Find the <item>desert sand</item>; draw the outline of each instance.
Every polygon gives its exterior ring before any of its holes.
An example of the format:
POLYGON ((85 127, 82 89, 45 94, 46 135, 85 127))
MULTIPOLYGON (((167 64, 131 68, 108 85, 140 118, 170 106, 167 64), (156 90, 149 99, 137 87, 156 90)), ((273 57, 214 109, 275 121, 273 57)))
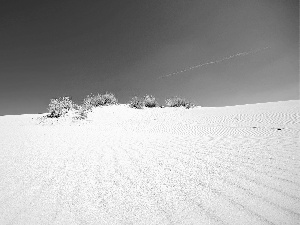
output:
POLYGON ((75 121, 68 118, 40 120, 41 115, 0 116, 0 224, 50 224, 134 224, 190 224, 226 224, 230 225, 265 224, 300 224, 300 145, 299 141, 300 121, 300 100, 214 108, 196 107, 191 109, 177 108, 157 108, 133 109, 125 105, 107 106, 94 109, 85 121, 75 121))

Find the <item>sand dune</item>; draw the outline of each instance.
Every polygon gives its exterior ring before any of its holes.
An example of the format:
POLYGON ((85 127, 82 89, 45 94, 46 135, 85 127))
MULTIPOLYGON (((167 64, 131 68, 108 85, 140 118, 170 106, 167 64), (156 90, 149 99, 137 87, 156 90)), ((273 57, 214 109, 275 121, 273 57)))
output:
POLYGON ((38 120, 41 115, 0 116, 0 224, 165 224, 256 224, 300 224, 300 145, 299 141, 300 121, 300 100, 216 108, 197 107, 189 110, 181 108, 160 108, 137 110, 124 105, 102 107, 94 110, 85 121, 73 121, 67 118, 59 120, 52 119, 44 121, 38 120))

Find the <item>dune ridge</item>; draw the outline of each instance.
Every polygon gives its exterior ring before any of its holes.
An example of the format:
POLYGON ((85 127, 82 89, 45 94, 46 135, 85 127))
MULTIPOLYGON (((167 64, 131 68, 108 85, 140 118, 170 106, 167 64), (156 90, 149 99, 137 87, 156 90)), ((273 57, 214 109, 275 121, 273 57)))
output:
POLYGON ((0 224, 231 224, 300 224, 300 145, 299 141, 300 123, 300 100, 287 101, 223 107, 196 107, 191 109, 177 108, 146 108, 141 110, 133 109, 125 105, 115 105, 96 108, 90 113, 85 121, 74 121, 67 117, 63 119, 40 120, 41 115, 0 116, 0 224))

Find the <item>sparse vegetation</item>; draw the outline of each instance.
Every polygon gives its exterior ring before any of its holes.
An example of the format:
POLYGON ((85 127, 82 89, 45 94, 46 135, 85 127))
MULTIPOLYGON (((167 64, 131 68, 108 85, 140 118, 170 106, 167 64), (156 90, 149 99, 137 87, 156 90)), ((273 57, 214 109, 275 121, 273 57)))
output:
POLYGON ((87 108, 97 107, 102 106, 118 104, 118 101, 114 95, 115 94, 110 93, 100 94, 99 93, 96 95, 89 95, 84 99, 83 104, 87 108))
POLYGON ((144 106, 144 100, 139 98, 136 96, 134 97, 133 97, 129 103, 129 105, 131 108, 142 109, 144 106))
MULTIPOLYGON (((56 98, 51 99, 48 110, 50 114, 45 117, 52 118, 58 118, 63 116, 72 110, 72 113, 67 115, 75 119, 86 119, 88 114, 93 108, 101 106, 113 105, 118 104, 118 100, 113 93, 106 93, 104 94, 100 94, 94 95, 92 94, 85 97, 81 105, 77 105, 72 101, 71 97, 67 96, 56 98)), ((145 107, 150 107, 148 108, 157 107, 163 108, 166 106, 159 105, 154 96, 150 95, 145 95, 142 99, 136 96, 132 98, 129 102, 129 106, 132 108, 141 109, 145 107)), ((173 97, 165 100, 165 102, 167 107, 184 107, 188 109, 194 107, 193 103, 185 99, 178 97, 173 97)))
POLYGON ((85 105, 80 105, 82 106, 79 106, 76 112, 76 116, 77 115, 74 119, 86 119, 89 111, 91 111, 91 109, 86 108, 85 105))
POLYGON ((70 109, 72 109, 74 104, 73 103, 71 99, 71 97, 67 96, 63 97, 62 97, 51 99, 50 102, 49 107, 48 109, 49 113, 48 117, 53 118, 57 118, 62 116, 67 113, 70 109))
POLYGON ((87 118, 87 116, 88 112, 92 110, 93 107, 104 106, 118 104, 118 101, 114 94, 110 93, 104 93, 106 94, 89 95, 84 99, 82 104, 80 105, 75 104, 71 99, 71 97, 67 96, 64 97, 54 98, 50 100, 49 109, 48 107, 49 115, 46 117, 53 118, 58 118, 67 114, 70 110, 74 110, 76 115, 78 115, 73 118, 78 119, 83 119, 87 118))
POLYGON ((80 119, 84 119, 87 118, 87 114, 95 107, 111 105, 119 104, 117 99, 114 95, 113 93, 109 93, 101 94, 98 93, 97 95, 93 95, 93 94, 87 96, 83 101, 82 105, 79 106, 78 113, 80 119))
POLYGON ((185 99, 175 96, 175 97, 170 98, 165 101, 166 102, 166 106, 171 107, 184 107, 188 109, 194 107, 194 104, 191 102, 185 99))
POLYGON ((147 96, 144 96, 143 102, 145 107, 149 107, 150 108, 154 107, 158 107, 159 105, 154 96, 150 95, 145 95, 147 96))

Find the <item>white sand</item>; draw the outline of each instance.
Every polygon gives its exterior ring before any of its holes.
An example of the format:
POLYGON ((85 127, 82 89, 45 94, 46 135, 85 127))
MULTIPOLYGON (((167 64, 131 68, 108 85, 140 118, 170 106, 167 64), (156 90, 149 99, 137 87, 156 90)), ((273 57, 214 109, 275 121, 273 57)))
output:
POLYGON ((203 108, 185 109, 179 108, 131 109, 124 105, 103 107, 95 109, 84 122, 72 122, 68 119, 38 124, 36 119, 42 115, 0 116, 0 224, 68 224, 209 224, 256 224, 300 224, 300 146, 299 142, 300 120, 300 101, 293 101, 217 108, 203 108))

